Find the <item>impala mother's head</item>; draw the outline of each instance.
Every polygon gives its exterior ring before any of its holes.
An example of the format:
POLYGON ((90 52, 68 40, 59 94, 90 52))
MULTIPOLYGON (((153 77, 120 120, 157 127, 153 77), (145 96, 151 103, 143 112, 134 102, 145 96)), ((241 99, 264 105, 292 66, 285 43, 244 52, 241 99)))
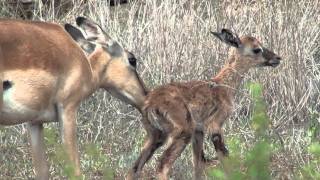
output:
POLYGON ((145 96, 147 92, 143 82, 136 71, 137 60, 133 54, 123 48, 119 43, 112 39, 103 30, 98 24, 84 17, 78 17, 76 20, 76 24, 80 29, 69 24, 65 24, 65 29, 85 52, 89 60, 93 73, 94 81, 98 82, 98 86, 105 89, 115 96, 124 101, 133 105, 139 109, 142 107, 145 96))

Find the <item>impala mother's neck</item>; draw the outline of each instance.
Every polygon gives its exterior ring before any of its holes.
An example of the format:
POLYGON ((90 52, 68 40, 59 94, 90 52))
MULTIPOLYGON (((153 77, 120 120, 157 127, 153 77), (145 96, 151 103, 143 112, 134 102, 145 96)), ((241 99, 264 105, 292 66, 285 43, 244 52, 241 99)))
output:
POLYGON ((89 56, 89 61, 91 68, 91 76, 92 74, 91 83, 91 87, 95 90, 99 88, 100 88, 102 79, 102 74, 105 68, 104 64, 100 63, 104 61, 101 61, 100 58, 101 54, 98 52, 89 56))
POLYGON ((91 64, 92 78, 91 83, 93 88, 96 89, 100 88, 102 83, 103 83, 103 79, 108 63, 105 63, 105 60, 103 60, 108 58, 104 56, 106 56, 102 51, 98 50, 93 54, 89 56, 90 66, 91 64))

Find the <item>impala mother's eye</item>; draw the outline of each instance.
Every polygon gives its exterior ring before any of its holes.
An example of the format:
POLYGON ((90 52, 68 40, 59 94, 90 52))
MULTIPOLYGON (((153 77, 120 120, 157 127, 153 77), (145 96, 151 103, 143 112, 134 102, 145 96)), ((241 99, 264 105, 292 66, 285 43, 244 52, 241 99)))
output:
POLYGON ((260 48, 256 48, 252 50, 254 54, 258 54, 258 53, 262 52, 262 49, 260 48))
POLYGON ((136 61, 137 61, 135 57, 132 57, 128 58, 128 59, 131 66, 136 67, 136 61))

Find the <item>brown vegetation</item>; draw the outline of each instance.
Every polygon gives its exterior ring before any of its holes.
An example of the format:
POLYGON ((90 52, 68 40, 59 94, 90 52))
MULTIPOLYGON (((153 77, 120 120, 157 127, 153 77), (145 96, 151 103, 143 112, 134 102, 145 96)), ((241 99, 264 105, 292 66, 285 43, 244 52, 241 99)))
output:
MULTIPOLYGON (((58 17, 51 7, 43 11, 44 6, 35 6, 33 10, 33 19, 60 23, 61 24, 73 22, 75 17, 82 15, 89 17, 106 29, 108 33, 137 56, 137 71, 150 88, 175 81, 188 81, 194 79, 208 79, 220 69, 226 58, 226 46, 211 39, 209 31, 227 27, 241 34, 248 34, 258 38, 263 44, 281 55, 283 60, 279 68, 252 70, 243 80, 262 83, 264 99, 267 103, 268 114, 270 121, 268 135, 273 148, 270 168, 272 179, 291 179, 302 174, 301 168, 311 163, 314 158, 307 150, 313 139, 318 140, 320 136, 319 130, 320 94, 320 71, 319 67, 320 59, 319 42, 320 0, 292 1, 276 1, 258 0, 250 1, 240 0, 236 1, 180 0, 150 0, 145 1, 135 1, 123 6, 111 7, 104 1, 95 1, 86 4, 74 3, 71 9, 62 16, 58 17)), ((78 114, 78 139, 80 146, 81 158, 81 168, 86 179, 103 179, 96 160, 92 160, 85 151, 88 144, 93 143, 98 146, 99 150, 108 157, 102 161, 112 168, 117 179, 123 179, 128 170, 139 155, 145 133, 142 127, 140 113, 124 104, 103 91, 99 91, 81 104, 78 114)), ((0 134, 0 175, 0 179, 31 178, 35 177, 32 168, 26 125, 0 127, 0 134)), ((256 139, 251 121, 253 101, 248 91, 243 89, 235 99, 234 111, 224 126, 226 141, 230 149, 230 155, 236 151, 240 154, 239 159, 243 159, 247 150, 251 149, 256 139), (232 150, 232 145, 236 146, 236 150, 232 150)), ((172 172, 172 179, 190 179, 192 172, 191 150, 188 146, 176 162, 172 172)), ((64 175, 61 167, 51 155, 56 153, 57 149, 47 144, 49 157, 51 175, 53 179, 62 179, 64 175)), ((0 1, 0 16, 17 19, 21 17, 16 12, 16 8, 13 12, 5 1, 0 1)), ((156 159, 163 150, 160 148, 144 169, 144 177, 151 177, 157 164, 156 159)), ((212 157, 215 153, 210 141, 205 138, 204 145, 204 150, 208 156, 212 157)), ((59 137, 58 124, 52 123, 44 129, 51 129, 54 134, 59 137)), ((319 165, 315 169, 319 171, 319 165)))

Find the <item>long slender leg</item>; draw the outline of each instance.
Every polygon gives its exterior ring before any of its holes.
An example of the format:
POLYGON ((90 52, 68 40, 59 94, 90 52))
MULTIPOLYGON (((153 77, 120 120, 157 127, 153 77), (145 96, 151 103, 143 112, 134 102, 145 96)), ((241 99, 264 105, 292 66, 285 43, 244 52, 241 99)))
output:
POLYGON ((209 125, 209 130, 208 128, 210 138, 215 147, 219 161, 221 162, 221 161, 226 155, 227 157, 229 153, 224 142, 223 136, 223 132, 222 127, 223 123, 228 116, 228 112, 222 109, 218 111, 217 111, 213 117, 213 119, 209 125))
POLYGON ((39 180, 48 180, 49 178, 49 170, 46 158, 45 149, 44 139, 43 130, 43 125, 41 124, 34 124, 28 123, 28 128, 30 136, 31 148, 32 153, 33 165, 35 169, 36 179, 39 180))
POLYGON ((3 59, 2 50, 0 46, 0 110, 2 109, 3 103, 3 61, 4 61, 3 59))
POLYGON ((199 131, 197 129, 194 133, 192 141, 193 157, 194 178, 196 180, 197 180, 201 179, 203 167, 204 167, 204 163, 208 162, 207 161, 204 156, 203 147, 203 141, 204 135, 203 131, 199 131))
POLYGON ((171 168, 176 159, 178 158, 189 142, 191 138, 191 133, 190 133, 183 131, 179 132, 170 133, 169 135, 168 142, 169 142, 168 147, 162 155, 160 161, 160 163, 157 169, 158 174, 158 178, 161 180, 168 180, 169 171, 171 168))
POLYGON ((157 149, 161 146, 162 146, 164 141, 165 141, 165 137, 161 131, 157 129, 153 128, 152 127, 152 131, 150 128, 150 133, 148 133, 147 138, 145 142, 139 157, 138 158, 134 164, 127 177, 127 180, 138 179, 145 164, 152 156, 157 149))
POLYGON ((79 176, 81 175, 80 164, 79 153, 77 144, 76 127, 76 113, 75 108, 66 108, 62 110, 59 106, 58 108, 60 108, 58 112, 59 112, 61 126, 62 140, 63 143, 65 147, 67 155, 68 155, 69 159, 73 166, 75 171, 74 170, 74 174, 75 176, 79 176))
POLYGON ((214 145, 216 152, 217 152, 218 158, 220 161, 225 157, 229 155, 229 152, 224 142, 222 132, 218 133, 215 133, 211 134, 211 140, 214 145))

